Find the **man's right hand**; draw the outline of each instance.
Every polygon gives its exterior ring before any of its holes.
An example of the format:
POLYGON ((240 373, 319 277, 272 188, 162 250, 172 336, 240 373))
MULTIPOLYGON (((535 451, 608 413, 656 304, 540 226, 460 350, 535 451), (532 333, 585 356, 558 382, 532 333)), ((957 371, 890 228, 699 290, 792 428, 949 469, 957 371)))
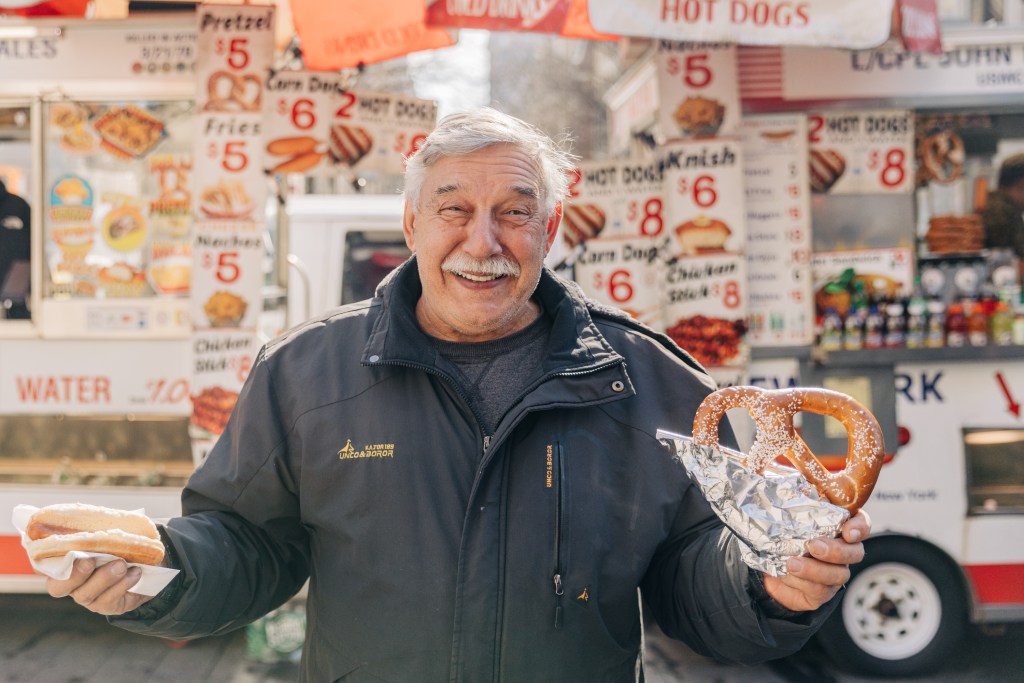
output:
POLYGON ((124 614, 135 609, 153 597, 127 592, 141 578, 141 570, 137 567, 129 567, 124 560, 119 559, 97 568, 93 558, 75 560, 71 576, 63 581, 50 578, 46 579, 46 588, 50 595, 57 598, 69 596, 77 603, 93 612, 108 616, 124 614))

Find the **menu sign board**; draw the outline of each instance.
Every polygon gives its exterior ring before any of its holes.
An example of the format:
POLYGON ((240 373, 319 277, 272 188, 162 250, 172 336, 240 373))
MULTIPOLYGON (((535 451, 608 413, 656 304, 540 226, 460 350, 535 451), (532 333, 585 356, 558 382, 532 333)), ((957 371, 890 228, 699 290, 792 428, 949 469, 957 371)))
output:
POLYGON ((197 465, 224 428, 255 354, 255 328, 262 309, 263 254, 262 234, 268 190, 264 167, 263 113, 268 75, 274 56, 274 7, 249 5, 201 5, 197 13, 198 29, 196 75, 198 83, 198 131, 193 171, 197 186, 192 271, 193 362, 191 432, 197 465))
POLYGON ((197 219, 220 220, 242 220, 261 219, 267 196, 267 187, 262 168, 262 105, 265 75, 272 64, 274 45, 274 9, 268 6, 232 5, 202 5, 199 9, 196 74, 198 89, 198 135, 194 173, 198 190, 195 198, 197 219))
POLYGON ((327 143, 332 118, 337 106, 337 97, 345 92, 344 83, 347 79, 339 74, 303 71, 271 72, 266 82, 266 97, 263 101, 263 120, 265 145, 264 170, 271 174, 301 173, 312 174, 327 171, 329 162, 327 143))
POLYGON ((335 162, 359 169, 398 174, 404 173, 405 159, 416 151, 436 125, 437 107, 435 102, 392 93, 362 91, 343 94, 334 116, 328 141, 330 153, 335 162))
POLYGON ((405 159, 414 152, 436 124, 436 102, 391 93, 361 92, 345 89, 341 75, 316 72, 288 71, 272 74, 267 81, 268 98, 264 102, 265 136, 267 140, 265 165, 267 173, 337 173, 344 168, 399 174, 403 173, 405 159))
POLYGON ((602 303, 622 309, 638 320, 656 329, 661 329, 663 324, 661 312, 661 286, 664 279, 664 265, 662 259, 662 246, 667 238, 635 238, 602 238, 585 241, 584 247, 575 264, 575 279, 589 296, 602 303))
POLYGON ((665 215, 673 240, 672 247, 673 253, 689 256, 727 252, 739 253, 744 249, 746 236, 743 191, 743 176, 742 153, 738 140, 719 138, 706 141, 677 142, 666 145, 661 151, 661 165, 664 170, 665 215))
POLYGON ((736 135, 738 131, 741 114, 737 76, 736 45, 731 45, 660 41, 656 56, 656 66, 659 96, 659 126, 667 140, 736 135))
POLYGON ((749 286, 748 315, 750 326, 748 338, 751 346, 775 346, 810 345, 814 340, 811 276, 811 228, 808 180, 806 119, 803 114, 748 116, 744 121, 742 137, 744 160, 747 240, 746 244, 747 278, 749 286))
POLYGON ((797 3, 790 0, 663 0, 588 0, 590 21, 597 31, 620 35, 665 39, 764 45, 799 45, 868 48, 880 45, 889 37, 894 0, 803 0, 797 3))
POLYGON ((578 167, 575 180, 571 185, 569 201, 564 210, 561 229, 563 240, 571 249, 594 237, 658 237, 667 233, 662 195, 663 170, 660 160, 652 159, 643 161, 584 162, 578 167))
POLYGON ((749 353, 745 339, 746 325, 746 287, 745 260, 741 254, 720 253, 716 255, 678 258, 667 265, 663 293, 663 313, 668 335, 706 367, 743 366, 748 361, 749 353))
POLYGON ((810 187, 814 193, 850 194, 909 193, 914 189, 914 116, 909 110, 883 110, 879 111, 841 111, 814 113, 808 114, 808 134, 810 145, 810 187))

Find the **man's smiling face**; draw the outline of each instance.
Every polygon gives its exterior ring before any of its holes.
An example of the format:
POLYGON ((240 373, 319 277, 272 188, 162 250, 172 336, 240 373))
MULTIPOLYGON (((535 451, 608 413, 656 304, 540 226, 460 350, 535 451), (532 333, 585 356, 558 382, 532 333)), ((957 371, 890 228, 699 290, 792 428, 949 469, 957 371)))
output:
POLYGON ((545 256, 557 231, 558 215, 547 216, 538 170, 526 154, 511 144, 497 144, 466 155, 443 157, 428 168, 416 207, 406 202, 404 221, 405 242, 416 254, 423 291, 415 312, 422 329, 432 336, 451 341, 484 341, 503 337, 527 327, 539 314, 539 309, 530 299, 538 283, 545 256))

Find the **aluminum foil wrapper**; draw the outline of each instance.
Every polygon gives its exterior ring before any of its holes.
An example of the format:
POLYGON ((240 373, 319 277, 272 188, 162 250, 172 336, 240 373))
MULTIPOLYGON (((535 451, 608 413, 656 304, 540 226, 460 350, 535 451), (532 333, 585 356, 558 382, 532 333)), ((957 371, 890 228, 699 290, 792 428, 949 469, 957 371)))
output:
POLYGON ((742 558, 748 566, 775 577, 787 574, 785 563, 788 557, 804 555, 806 542, 818 536, 834 537, 849 516, 849 512, 822 498, 814 487, 797 470, 771 463, 761 475, 742 465, 743 454, 725 447, 709 447, 695 444, 690 437, 658 429, 657 437, 667 444, 723 522, 739 538, 742 558))

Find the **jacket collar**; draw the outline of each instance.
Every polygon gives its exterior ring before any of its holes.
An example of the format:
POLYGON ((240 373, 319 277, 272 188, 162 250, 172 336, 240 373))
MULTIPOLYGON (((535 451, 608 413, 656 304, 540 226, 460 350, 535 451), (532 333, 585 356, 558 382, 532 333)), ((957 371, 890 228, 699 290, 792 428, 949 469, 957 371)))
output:
MULTIPOLYGON (((583 372, 602 366, 622 362, 622 357, 610 346, 593 321, 585 298, 578 285, 562 278, 545 267, 534 295, 551 321, 552 329, 547 356, 542 367, 545 373, 572 371, 583 372)), ((362 363, 392 363, 434 366, 437 362, 437 352, 416 321, 415 308, 422 291, 415 255, 389 274, 378 287, 375 296, 375 303, 379 303, 381 312, 374 324, 363 354, 362 363)))

